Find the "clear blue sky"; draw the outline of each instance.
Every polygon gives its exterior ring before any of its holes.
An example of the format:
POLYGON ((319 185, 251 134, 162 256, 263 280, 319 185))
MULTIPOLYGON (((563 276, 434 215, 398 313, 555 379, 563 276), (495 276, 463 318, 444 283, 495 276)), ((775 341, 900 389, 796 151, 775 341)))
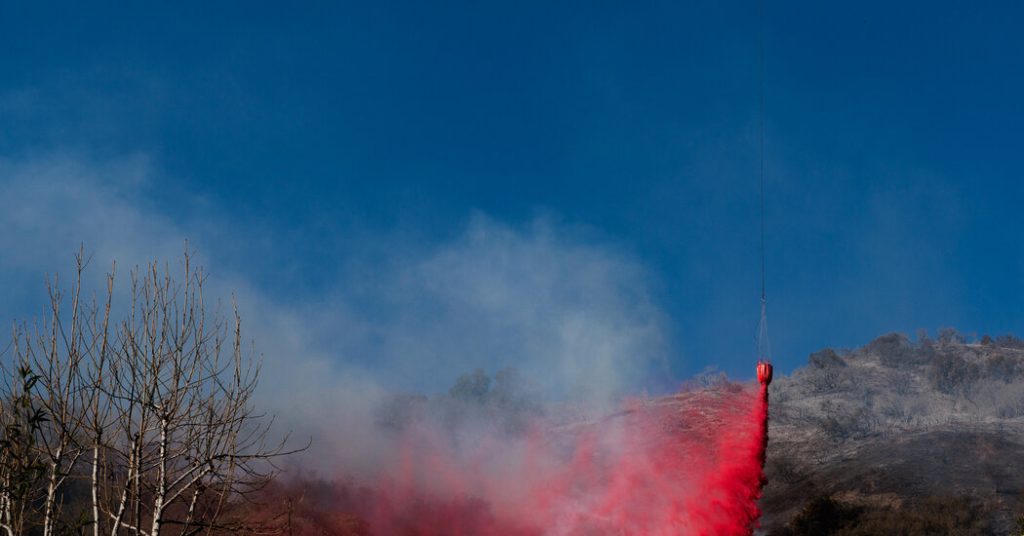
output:
MULTIPOLYGON (((373 264, 374 244, 393 236, 421 248, 454 241, 480 213, 497 226, 523 230, 543 218, 561 234, 610 249, 644 271, 643 282, 660 314, 674 373, 686 376, 709 364, 749 377, 758 309, 757 222, 757 16, 755 0, 687 2, 575 2, 85 3, 5 2, 0 10, 0 153, 9 173, 49 158, 97 164, 142 158, 149 178, 130 198, 169 223, 208 220, 223 236, 204 248, 214 262, 280 303, 317 302, 345 266, 373 264)), ((1024 10, 1018 2, 766 2, 765 32, 768 289, 774 355, 785 371, 822 346, 857 346, 882 333, 954 326, 966 332, 1024 334, 1024 136, 1024 10)), ((30 259, 19 263, 20 274, 55 269, 30 259)), ((71 236, 68 240, 103 241, 101 236, 71 236)), ((374 311, 372 293, 362 310, 374 311)))

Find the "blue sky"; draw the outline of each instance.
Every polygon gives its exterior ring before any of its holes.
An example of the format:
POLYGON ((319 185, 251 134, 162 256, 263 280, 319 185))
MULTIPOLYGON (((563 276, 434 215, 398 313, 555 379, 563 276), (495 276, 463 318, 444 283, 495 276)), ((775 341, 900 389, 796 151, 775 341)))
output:
MULTIPOLYGON (((468 355, 457 366, 514 364, 521 354, 557 345, 549 359, 578 368, 585 356, 652 361, 678 379, 712 364, 734 375, 751 377, 758 309, 757 222, 757 13, 754 1, 686 2, 457 2, 291 3, 3 4, 0 16, 0 184, 4 197, 4 298, 15 317, 35 311, 42 274, 68 268, 73 247, 82 241, 100 257, 139 259, 167 255, 186 237, 240 299, 289 312, 289 319, 256 320, 261 336, 301 324, 298 348, 261 342, 278 353, 315 351, 327 363, 397 363, 403 351, 415 352, 421 365, 440 353, 468 355), (536 327, 557 314, 558 330, 536 327)), ((857 346, 882 333, 954 326, 968 333, 1024 333, 1024 250, 1022 246, 1024 39, 1016 23, 1024 14, 1018 3, 835 2, 767 2, 765 21, 768 288, 775 360, 788 372, 821 346, 857 346)))

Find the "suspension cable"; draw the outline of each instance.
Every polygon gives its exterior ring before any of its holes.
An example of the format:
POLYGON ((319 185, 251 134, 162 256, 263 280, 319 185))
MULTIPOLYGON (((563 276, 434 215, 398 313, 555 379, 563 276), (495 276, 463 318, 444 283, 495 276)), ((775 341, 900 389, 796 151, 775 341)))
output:
POLYGON ((767 323, 766 264, 765 237, 765 152, 764 148, 765 132, 765 64, 764 41, 765 25, 764 0, 757 0, 758 8, 758 137, 760 240, 761 308, 757 339, 758 351, 758 361, 771 362, 771 353, 767 323))

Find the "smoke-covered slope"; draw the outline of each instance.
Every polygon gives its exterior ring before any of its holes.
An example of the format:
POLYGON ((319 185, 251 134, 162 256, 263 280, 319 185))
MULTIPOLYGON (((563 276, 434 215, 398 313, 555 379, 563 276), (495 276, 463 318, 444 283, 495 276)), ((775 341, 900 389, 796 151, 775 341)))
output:
POLYGON ((300 475, 273 483, 261 493, 256 510, 243 505, 232 515, 258 523, 267 534, 317 535, 524 536, 643 535, 743 536, 761 515, 757 503, 763 479, 765 405, 763 387, 723 382, 656 398, 635 398, 611 412, 597 407, 539 406, 515 403, 514 390, 490 390, 483 372, 462 376, 447 396, 396 398, 381 411, 380 431, 395 449, 373 475, 359 479, 344 477, 326 480, 300 475))
POLYGON ((767 469, 768 482, 762 502, 765 532, 803 534, 868 534, 885 526, 887 533, 1009 534, 1016 530, 1024 485, 1024 341, 1009 337, 970 343, 948 330, 935 341, 921 336, 916 344, 899 334, 884 335, 864 347, 850 351, 824 350, 811 355, 808 365, 788 376, 780 376, 773 385, 767 469))

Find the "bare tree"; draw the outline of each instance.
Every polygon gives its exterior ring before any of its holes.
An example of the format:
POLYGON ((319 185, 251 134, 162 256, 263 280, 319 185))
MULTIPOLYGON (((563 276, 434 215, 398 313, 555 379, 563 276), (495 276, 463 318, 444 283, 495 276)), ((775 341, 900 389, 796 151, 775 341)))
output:
POLYGON ((84 353, 89 350, 84 331, 81 303, 81 278, 86 262, 81 249, 76 256, 76 279, 71 290, 71 306, 70 317, 62 317, 62 294, 57 277, 47 283, 50 300, 50 321, 36 330, 34 337, 25 337, 24 360, 31 363, 40 376, 38 398, 40 406, 48 415, 47 426, 41 428, 38 444, 46 464, 46 486, 43 501, 43 536, 53 536, 60 511, 59 492, 84 451, 77 440, 81 432, 81 406, 79 398, 83 392, 81 367, 84 353))
POLYGON ((172 279, 168 268, 153 263, 132 275, 131 311, 118 328, 116 356, 109 375, 118 439, 107 445, 126 469, 115 506, 107 510, 114 535, 122 528, 141 535, 158 536, 171 524, 186 534, 214 530, 227 500, 263 484, 273 471, 272 459, 285 454, 282 444, 268 445, 267 438, 271 422, 253 409, 252 398, 259 375, 259 363, 246 355, 241 339, 241 319, 235 306, 232 323, 216 315, 208 318, 203 297, 204 272, 192 268, 190 255, 184 256, 180 283, 172 279))
POLYGON ((89 511, 82 513, 94 536, 132 534, 137 536, 182 535, 241 529, 220 524, 225 505, 262 486, 275 473, 274 459, 285 454, 284 443, 267 443, 272 420, 257 412, 252 402, 261 364, 243 347, 240 315, 234 306, 232 316, 208 312, 203 296, 205 273, 192 265, 192 254, 186 249, 179 271, 154 262, 133 271, 127 305, 115 307, 114 269, 107 275, 105 300, 81 301, 82 276, 87 262, 80 250, 68 311, 57 279, 48 282, 50 301, 49 320, 31 332, 16 329, 12 354, 23 381, 8 380, 0 410, 5 442, 17 440, 19 450, 5 447, 0 459, 0 527, 10 536, 22 535, 26 520, 42 527, 43 536, 54 536, 62 516, 62 488, 70 477, 89 481, 89 511), (31 504, 41 505, 37 512, 21 513, 31 504), (120 309, 123 319, 112 322, 112 312, 120 309), (30 480, 29 488, 13 484, 30 480))
MULTIPOLYGON (((40 429, 47 419, 45 412, 36 405, 31 392, 39 378, 26 363, 20 362, 16 357, 12 359, 13 370, 3 369, 3 397, 0 401, 0 527, 7 536, 22 535, 29 520, 29 506, 37 497, 45 465, 40 459, 36 441, 40 429)), ((16 342, 21 336, 16 328, 12 340, 16 342)), ((18 355, 16 343, 13 355, 18 355)))

